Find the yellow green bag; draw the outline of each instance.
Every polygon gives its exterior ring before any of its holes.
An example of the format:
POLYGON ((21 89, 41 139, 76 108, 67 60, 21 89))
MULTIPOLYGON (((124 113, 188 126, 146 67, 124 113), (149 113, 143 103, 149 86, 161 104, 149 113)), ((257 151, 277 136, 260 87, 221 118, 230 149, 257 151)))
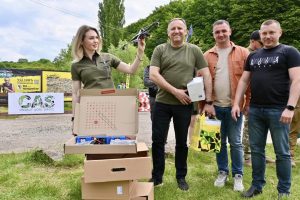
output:
POLYGON ((192 137, 191 144, 191 148, 192 148, 199 151, 220 153, 221 143, 221 137, 220 133, 221 121, 216 119, 208 119, 210 118, 203 116, 205 115, 197 115, 194 127, 194 131, 192 137))

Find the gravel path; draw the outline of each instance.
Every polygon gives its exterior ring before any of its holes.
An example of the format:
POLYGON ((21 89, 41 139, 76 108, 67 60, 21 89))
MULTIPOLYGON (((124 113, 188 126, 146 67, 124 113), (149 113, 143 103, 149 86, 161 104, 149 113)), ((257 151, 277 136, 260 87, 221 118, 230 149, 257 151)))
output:
MULTIPOLYGON (((51 157, 56 160, 61 159, 63 155, 63 145, 67 140, 71 138, 71 114, 60 114, 56 115, 31 115, 21 116, 16 119, 0 119, 0 153, 17 153, 29 151, 33 149, 41 149, 51 157)), ((139 132, 137 137, 137 141, 144 142, 149 146, 151 145, 151 127, 150 112, 139 112, 139 132)), ((174 141, 175 143, 173 125, 171 125, 168 137, 168 142, 166 148, 166 152, 174 152, 174 141)))

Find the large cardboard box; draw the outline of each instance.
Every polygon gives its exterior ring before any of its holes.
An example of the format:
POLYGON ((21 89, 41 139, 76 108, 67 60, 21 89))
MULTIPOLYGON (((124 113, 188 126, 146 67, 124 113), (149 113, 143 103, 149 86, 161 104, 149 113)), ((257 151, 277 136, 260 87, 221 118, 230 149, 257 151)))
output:
POLYGON ((100 182, 115 181, 131 180, 142 179, 146 179, 151 178, 151 174, 152 168, 151 158, 148 154, 148 148, 145 143, 137 143, 137 153, 133 154, 97 154, 87 155, 84 164, 84 172, 85 182, 88 183, 100 182))
MULTIPOLYGON (((73 132, 79 136, 125 136, 131 139, 135 140, 138 132, 138 108, 137 99, 138 93, 136 89, 119 90, 111 89, 99 90, 101 89, 85 89, 80 91, 80 103, 76 105, 75 112, 74 128, 73 132)), ((75 138, 72 138, 64 144, 64 148, 65 154, 95 154, 136 153, 137 149, 136 144, 127 145, 129 144, 112 145, 108 144, 94 145, 86 145, 76 144, 75 138)))
POLYGON ((94 183, 86 183, 84 179, 86 178, 82 177, 81 181, 82 195, 82 199, 89 200, 145 200, 154 200, 154 190, 153 183, 142 182, 132 181, 118 181, 114 182, 94 183))

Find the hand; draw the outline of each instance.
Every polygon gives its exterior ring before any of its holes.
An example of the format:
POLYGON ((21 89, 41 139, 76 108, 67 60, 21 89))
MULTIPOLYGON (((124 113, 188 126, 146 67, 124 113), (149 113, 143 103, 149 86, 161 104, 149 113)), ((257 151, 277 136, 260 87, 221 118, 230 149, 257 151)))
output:
POLYGON ((280 122, 287 124, 289 124, 293 121, 292 120, 294 114, 294 111, 291 111, 287 109, 285 109, 282 113, 280 120, 280 122))
POLYGON ((200 114, 202 115, 204 112, 205 116, 211 117, 215 117, 216 115, 214 106, 211 104, 212 105, 206 104, 205 104, 203 109, 200 114))
POLYGON ((186 94, 187 90, 180 89, 176 89, 176 90, 173 95, 179 100, 182 104, 187 105, 191 103, 191 99, 190 98, 187 94, 187 92, 186 94))
POLYGON ((237 120, 237 118, 240 117, 240 109, 239 105, 234 105, 232 108, 231 113, 232 117, 236 122, 237 120))
POLYGON ((138 49, 137 54, 138 54, 141 59, 144 53, 145 47, 146 45, 144 37, 143 39, 138 39, 138 49))

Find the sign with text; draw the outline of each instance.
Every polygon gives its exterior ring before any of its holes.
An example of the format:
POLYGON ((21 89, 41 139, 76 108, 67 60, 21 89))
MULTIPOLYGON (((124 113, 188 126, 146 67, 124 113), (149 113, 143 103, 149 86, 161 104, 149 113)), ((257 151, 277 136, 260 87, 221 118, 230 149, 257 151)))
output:
POLYGON ((64 113, 64 94, 62 93, 9 93, 8 96, 8 114, 39 114, 60 113, 64 113))

